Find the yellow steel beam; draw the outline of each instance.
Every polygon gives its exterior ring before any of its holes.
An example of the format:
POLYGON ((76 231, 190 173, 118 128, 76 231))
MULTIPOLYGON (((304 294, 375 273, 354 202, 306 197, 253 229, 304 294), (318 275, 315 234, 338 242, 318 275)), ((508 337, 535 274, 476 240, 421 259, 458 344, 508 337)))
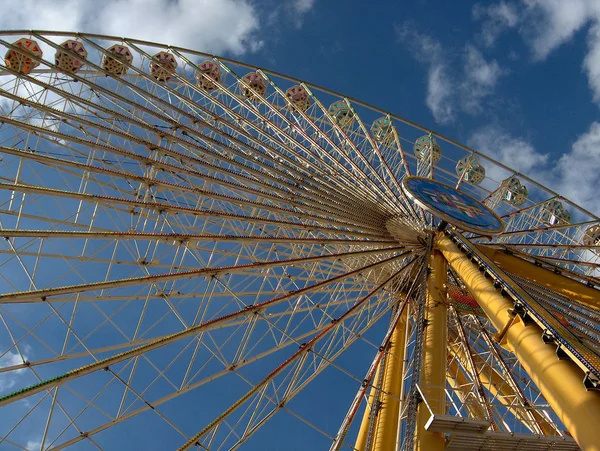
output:
POLYGON ((390 346, 385 360, 385 364, 381 399, 382 403, 378 414, 373 443, 372 451, 387 451, 395 448, 399 425, 400 397, 402 380, 405 345, 405 331, 407 323, 407 308, 401 315, 391 337, 390 346))
MULTIPOLYGON (((445 390, 447 354, 447 309, 446 298, 447 264, 440 251, 434 250, 430 258, 430 271, 427 278, 427 290, 425 312, 426 323, 423 344, 423 358, 419 385, 426 400, 434 414, 445 414, 445 390)), ((425 425, 431 414, 425 403, 421 402, 418 408, 415 436, 415 450, 422 451, 434 451, 443 450, 445 446, 445 441, 443 433, 425 431, 425 425)))
POLYGON ((371 442, 370 450, 367 449, 371 407, 376 400, 376 390, 375 384, 379 379, 382 368, 380 363, 373 379, 373 386, 370 391, 355 445, 355 449, 359 451, 382 451, 393 449, 396 443, 399 424, 400 401, 406 336, 407 314, 408 308, 400 316, 392 334, 388 351, 383 366, 383 376, 380 399, 381 403, 375 422, 373 430, 373 438, 371 442))
POLYGON ((359 451, 370 451, 366 449, 368 438, 369 427, 371 419, 370 417, 373 403, 377 401, 376 396, 377 392, 376 383, 379 379, 379 377, 381 366, 378 364, 376 372, 372 380, 372 386, 366 401, 366 405, 354 448, 359 451))
MULTIPOLYGON (((542 331, 535 323, 515 321, 506 333, 507 344, 555 412, 580 446, 587 451, 600 451, 600 435, 598 431, 598 423, 600 419, 600 393, 586 390, 582 382, 584 374, 571 360, 559 360, 556 355, 554 345, 546 344, 542 338, 542 331)), ((436 244, 452 268, 461 278, 465 285, 478 302, 496 329, 500 331, 511 318, 509 311, 513 309, 513 302, 505 298, 495 289, 493 285, 452 241, 443 236, 439 236, 436 244)), ((504 273, 492 262, 488 262, 498 274, 504 273)))
POLYGON ((477 248, 502 269, 528 279, 538 284, 551 289, 571 299, 579 302, 593 309, 600 311, 600 291, 586 285, 573 279, 566 277, 544 268, 538 266, 523 259, 504 253, 499 249, 478 245, 477 248))

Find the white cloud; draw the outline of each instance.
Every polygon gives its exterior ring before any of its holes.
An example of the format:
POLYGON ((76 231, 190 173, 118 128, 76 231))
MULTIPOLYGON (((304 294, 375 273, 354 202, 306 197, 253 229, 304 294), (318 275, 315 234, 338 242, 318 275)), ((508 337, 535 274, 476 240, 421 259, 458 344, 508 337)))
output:
POLYGON ((589 26, 587 39, 588 51, 583 60, 582 67, 588 78, 588 82, 593 94, 594 101, 600 103, 600 2, 596 0, 523 0, 528 9, 522 27, 522 34, 530 46, 536 59, 544 59, 555 49, 572 39, 575 33, 589 26))
POLYGON ((108 0, 100 2, 94 1, 66 0, 59 2, 48 0, 21 0, 17 9, 11 0, 1 0, 2 10, 11 10, 11 14, 6 14, 0 17, 0 26, 4 29, 52 29, 64 31, 84 31, 156 41, 173 45, 192 48, 212 53, 227 53, 240 54, 260 48, 260 41, 257 35, 260 26, 258 14, 250 0, 108 0))
MULTIPOLYGON (((479 129, 472 134, 467 142, 468 146, 485 154, 517 171, 535 179, 539 179, 540 175, 543 171, 548 159, 548 155, 537 152, 533 146, 523 138, 511 136, 508 132, 497 126, 487 126, 479 129)), ((486 169, 486 175, 491 179, 498 182, 510 176, 511 174, 497 166, 486 163, 486 161, 481 161, 486 169)))
POLYGON ((295 24, 296 28, 301 28, 304 22, 304 17, 314 6, 316 0, 292 0, 290 11, 290 15, 291 15, 295 24))
POLYGON ((588 44, 589 50, 584 60, 583 65, 585 71, 588 77, 588 82, 593 93, 594 102, 600 102, 600 22, 599 22, 589 29, 588 44))
POLYGON ((465 73, 473 82, 482 87, 486 88, 494 86, 502 72, 497 62, 494 60, 490 62, 485 61, 481 53, 477 49, 472 46, 467 46, 466 52, 467 54, 465 66, 465 73))
POLYGON ((25 447, 27 450, 28 451, 39 451, 41 450, 41 446, 42 444, 40 440, 30 440, 26 443, 25 447))
POLYGON ((452 122, 455 117, 454 95, 453 90, 453 84, 448 74, 448 70, 441 44, 431 36, 425 33, 419 32, 413 24, 409 23, 405 23, 401 25, 394 25, 395 32, 398 39, 402 44, 407 46, 414 58, 427 66, 428 73, 427 78, 427 88, 426 103, 434 117, 435 121, 442 124, 452 122))
POLYGON ((455 60, 448 56, 451 52, 444 51, 440 42, 408 23, 401 25, 395 25, 395 31, 399 41, 408 48, 416 59, 427 66, 427 86, 426 103, 438 123, 446 124, 454 121, 458 112, 462 111, 471 114, 480 113, 482 101, 493 92, 499 79, 505 72, 495 60, 487 61, 479 51, 471 45, 467 45, 455 60), (462 63, 462 72, 456 67, 462 63), (451 74, 460 72, 460 76, 452 76, 451 74))
MULTIPOLYGON (((7 391, 14 387, 17 381, 19 375, 25 371, 25 368, 20 369, 4 373, 0 373, 0 393, 7 391)), ((0 368, 10 367, 15 365, 22 364, 23 362, 19 354, 15 352, 8 352, 0 358, 0 368)))
POLYGON ((315 6, 316 0, 281 0, 278 6, 270 10, 269 14, 267 16, 267 24, 272 27, 286 27, 291 23, 298 29, 302 27, 305 17, 315 6))
MULTIPOLYGON (((539 152, 525 139, 513 136, 499 127, 495 126, 484 127, 473 133, 467 142, 469 146, 485 154, 530 177, 596 214, 600 213, 600 199, 597 194, 600 190, 600 126, 600 122, 593 122, 587 132, 578 137, 569 151, 563 154, 558 161, 550 159, 549 155, 539 152)), ((505 171, 486 165, 486 170, 492 179, 499 181, 508 175, 505 171)))
POLYGON ((588 131, 579 137, 572 146, 571 151, 563 155, 558 162, 554 171, 556 190, 571 200, 589 209, 596 214, 600 213, 600 199, 597 195, 600 191, 600 122, 593 122, 588 131))
POLYGON ((486 7, 478 5, 473 10, 473 18, 482 21, 481 35, 485 44, 491 47, 501 32, 508 28, 518 28, 526 43, 530 47, 535 60, 543 60, 549 56, 551 52, 572 39, 576 33, 588 28, 587 42, 588 46, 588 53, 583 57, 582 68, 588 78, 589 85, 593 95, 594 101, 600 103, 600 1, 596 0, 522 0, 518 3, 508 3, 503 0, 486 7))
POLYGON ((494 45, 497 39, 501 34, 505 30, 516 26, 519 21, 519 12, 514 4, 502 1, 497 4, 485 6, 481 4, 476 4, 473 8, 472 12, 474 20, 482 20, 481 39, 486 47, 490 47, 494 45))
POLYGON ((481 103, 483 99, 492 93, 499 79, 506 71, 500 68, 496 60, 486 61, 480 51, 469 44, 466 48, 464 68, 464 78, 461 84, 462 94, 461 100, 465 111, 475 114, 479 112, 481 108, 481 103))
POLYGON ((455 117, 455 110, 453 98, 453 85, 447 73, 446 65, 442 64, 430 64, 428 72, 428 81, 426 103, 433 115, 436 122, 444 124, 452 122, 455 117))
POLYGON ((294 0, 293 5, 295 10, 300 14, 304 14, 310 10, 314 6, 315 0, 294 0))
POLYGON ((522 28, 522 32, 531 46, 535 56, 540 59, 545 58, 551 51, 572 38, 574 34, 591 20, 597 20, 600 16, 600 3, 595 0, 522 0, 526 7, 522 28))

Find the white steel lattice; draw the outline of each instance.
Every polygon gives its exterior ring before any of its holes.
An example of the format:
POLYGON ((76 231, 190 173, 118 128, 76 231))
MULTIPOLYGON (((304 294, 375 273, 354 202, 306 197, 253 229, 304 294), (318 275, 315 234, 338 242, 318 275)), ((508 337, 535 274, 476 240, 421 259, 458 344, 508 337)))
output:
MULTIPOLYGON (((598 283, 599 246, 585 234, 600 222, 598 217, 521 174, 520 183, 529 186, 530 198, 517 206, 503 182, 484 175, 505 173, 507 181, 516 172, 488 157, 411 122, 307 82, 196 51, 140 41, 74 33, 0 32, 0 45, 7 56, 0 68, 0 318, 0 445, 12 449, 72 449, 131 447, 222 449, 279 449, 269 438, 286 419, 313 449, 352 449, 366 394, 377 382, 374 369, 385 356, 392 328, 402 311, 408 312, 399 448, 408 449, 413 444, 423 330, 424 281, 432 231, 440 222, 409 200, 400 186, 405 177, 418 174, 440 180, 488 203, 505 220, 506 232, 492 239, 468 234, 469 241, 509 249, 525 258, 542 260, 593 286, 598 283), (548 220, 547 205, 558 198, 573 220, 548 220), (455 169, 460 159, 477 165, 477 178, 455 169), (42 55, 16 44, 23 37, 39 46, 42 55)), ((446 398, 448 415, 490 421, 492 431, 564 437, 564 428, 512 354, 492 341, 492 326, 480 312, 447 298, 455 307, 450 310, 446 398)), ((566 317, 569 327, 593 341, 599 337, 598 319, 557 294, 523 280, 518 280, 541 304, 566 317)))

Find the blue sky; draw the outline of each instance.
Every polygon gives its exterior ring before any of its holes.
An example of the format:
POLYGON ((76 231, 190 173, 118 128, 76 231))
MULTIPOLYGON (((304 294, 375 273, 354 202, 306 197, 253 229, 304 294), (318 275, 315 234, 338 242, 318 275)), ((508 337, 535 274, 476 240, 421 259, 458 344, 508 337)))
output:
POLYGON ((410 119, 443 134, 488 153, 597 213, 599 209, 597 173, 600 169, 600 127, 597 123, 600 98, 600 2, 593 0, 504 0, 483 2, 417 1, 383 1, 374 6, 361 1, 277 0, 142 0, 101 2, 66 0, 59 2, 25 0, 16 14, 0 19, 2 28, 81 30, 158 41, 228 56, 298 77, 367 102, 410 119))

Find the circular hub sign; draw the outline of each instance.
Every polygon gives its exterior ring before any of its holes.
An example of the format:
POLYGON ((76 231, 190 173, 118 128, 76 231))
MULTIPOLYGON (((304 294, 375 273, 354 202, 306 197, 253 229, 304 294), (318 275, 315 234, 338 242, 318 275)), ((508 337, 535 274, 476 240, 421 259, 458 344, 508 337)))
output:
POLYGON ((404 179, 402 186, 408 197, 418 205, 442 220, 466 231, 482 234, 497 234, 503 232, 504 226, 500 218, 490 209, 474 198, 448 185, 428 178, 412 176, 404 179))

